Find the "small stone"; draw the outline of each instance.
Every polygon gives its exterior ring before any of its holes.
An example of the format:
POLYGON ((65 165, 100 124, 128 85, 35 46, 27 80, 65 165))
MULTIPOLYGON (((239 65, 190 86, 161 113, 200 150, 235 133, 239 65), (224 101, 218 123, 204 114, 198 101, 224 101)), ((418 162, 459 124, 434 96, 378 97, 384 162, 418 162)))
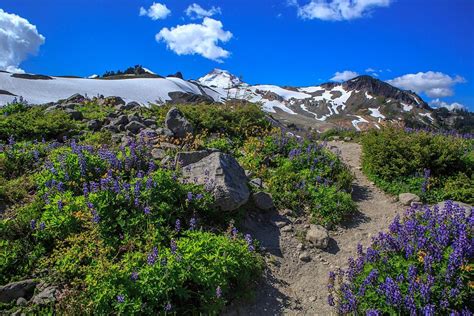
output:
POLYGON ((281 232, 291 232, 293 229, 291 225, 287 225, 281 228, 281 232))
POLYGON ((310 296, 308 299, 309 302, 313 302, 316 301, 316 297, 314 296, 310 296))
POLYGON ((281 228, 287 225, 287 222, 283 221, 277 221, 274 223, 276 227, 281 228))
POLYGON ((254 178, 249 181, 249 184, 257 188, 263 188, 263 183, 262 179, 258 178, 254 178))
POLYGON ((282 209, 284 210, 280 210, 280 214, 284 216, 291 216, 293 212, 291 211, 293 210, 287 209, 282 209))
POLYGON ((307 251, 303 251, 299 256, 299 260, 304 261, 302 262, 307 262, 311 261, 311 258, 308 252, 307 251))
POLYGON ((21 297, 17 299, 16 304, 18 306, 25 306, 29 303, 28 302, 25 298, 21 297))
POLYGON ((163 159, 166 155, 166 151, 162 149, 158 148, 154 148, 151 152, 152 157, 155 159, 159 160, 163 159))
POLYGON ((410 193, 401 193, 403 194, 399 194, 398 198, 400 203, 405 206, 410 206, 412 202, 420 202, 420 197, 417 196, 417 195, 410 193))
POLYGON ((300 251, 304 250, 304 245, 301 243, 299 243, 296 248, 299 252, 300 251))
POLYGON ((329 235, 327 229, 319 225, 315 225, 311 224, 310 228, 307 232, 306 236, 306 240, 308 241, 317 248, 322 249, 323 249, 327 248, 329 241, 329 235))

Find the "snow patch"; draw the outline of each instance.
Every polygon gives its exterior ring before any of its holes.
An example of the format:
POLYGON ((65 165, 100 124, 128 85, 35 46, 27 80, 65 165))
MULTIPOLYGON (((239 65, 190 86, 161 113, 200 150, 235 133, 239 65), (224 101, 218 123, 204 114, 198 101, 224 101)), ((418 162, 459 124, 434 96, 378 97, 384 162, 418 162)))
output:
POLYGON ((402 102, 400 103, 403 107, 403 111, 407 112, 412 110, 413 108, 414 107, 405 103, 402 102))
POLYGON ((354 120, 352 121, 352 125, 355 127, 357 131, 361 131, 361 130, 358 126, 358 124, 363 123, 369 123, 369 122, 360 116, 355 116, 358 117, 358 120, 354 120))
POLYGON ((371 113, 370 115, 375 118, 385 119, 385 117, 380 111, 380 107, 378 108, 368 108, 371 113))

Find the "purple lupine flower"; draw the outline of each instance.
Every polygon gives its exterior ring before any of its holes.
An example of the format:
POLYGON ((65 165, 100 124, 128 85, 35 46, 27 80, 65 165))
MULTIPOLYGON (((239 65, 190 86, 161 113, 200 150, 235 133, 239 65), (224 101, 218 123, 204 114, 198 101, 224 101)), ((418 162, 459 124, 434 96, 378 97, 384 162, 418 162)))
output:
POLYGON ((41 230, 44 230, 46 226, 44 222, 41 222, 39 226, 40 231, 41 230))
POLYGON ((181 228, 181 222, 178 218, 175 223, 175 230, 178 234, 180 232, 181 228))
POLYGON ((192 192, 188 192, 187 195, 186 201, 187 200, 189 202, 191 202, 193 198, 193 193, 192 192))
POLYGON ((335 307, 335 303, 334 298, 332 294, 329 294, 327 298, 327 301, 329 305, 333 307, 334 305, 335 307))
POLYGON ((33 218, 30 222, 30 226, 33 231, 36 227, 36 223, 38 222, 34 219, 33 218))
POLYGON ((197 221, 195 217, 192 217, 190 220, 189 226, 189 230, 194 230, 196 229, 197 221))
POLYGON ((172 306, 170 302, 168 302, 164 307, 164 311, 167 312, 168 312, 172 310, 172 306))
POLYGON ((157 247, 153 247, 153 248, 152 252, 148 255, 147 260, 148 265, 153 265, 156 261, 158 255, 158 251, 157 247))
POLYGON ((366 311, 366 316, 379 316, 380 314, 378 310, 372 309, 370 309, 366 311))
POLYGON ((144 209, 144 214, 147 215, 151 214, 151 210, 149 206, 146 206, 144 209))
POLYGON ((117 295, 117 302, 119 303, 123 303, 125 302, 125 298, 124 295, 120 294, 121 295, 117 295))
POLYGON ((238 232, 237 228, 234 226, 233 228, 232 226, 231 234, 232 238, 235 238, 233 239, 237 238, 238 232))
POLYGON ((195 198, 197 200, 201 200, 203 198, 203 194, 199 193, 198 193, 195 198))
POLYGON ((253 244, 253 240, 250 234, 246 234, 244 238, 245 238, 245 242, 246 241, 248 246, 248 250, 252 252, 256 249, 255 248, 253 244))
POLYGON ((218 298, 218 299, 222 297, 222 291, 220 286, 219 285, 216 289, 216 298, 218 298))
POLYGON ((130 277, 132 281, 137 281, 139 276, 138 272, 134 271, 131 273, 131 277, 130 277))
POLYGON ((171 239, 170 245, 170 249, 172 254, 176 254, 177 250, 177 244, 175 240, 173 239, 171 239))
POLYGON ((61 211, 63 210, 63 205, 64 207, 63 202, 60 198, 60 200, 58 200, 57 205, 58 206, 58 210, 61 211))

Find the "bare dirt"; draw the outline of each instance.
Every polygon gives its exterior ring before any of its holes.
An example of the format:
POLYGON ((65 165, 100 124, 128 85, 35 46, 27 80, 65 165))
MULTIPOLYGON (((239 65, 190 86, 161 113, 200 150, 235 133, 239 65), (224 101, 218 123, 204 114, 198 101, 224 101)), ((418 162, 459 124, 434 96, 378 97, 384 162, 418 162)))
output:
POLYGON ((328 146, 339 153, 342 158, 351 169, 355 176, 353 187, 353 198, 358 207, 358 212, 334 230, 329 232, 330 240, 328 248, 323 250, 308 247, 303 240, 309 225, 308 218, 294 217, 286 210, 265 214, 254 214, 245 221, 244 225, 266 250, 265 259, 267 266, 264 277, 257 288, 254 299, 250 302, 237 302, 227 308, 226 315, 331 315, 335 313, 327 303, 327 280, 329 271, 346 266, 348 258, 356 255, 357 247, 359 243, 365 247, 370 244, 371 237, 377 235, 379 231, 386 229, 396 214, 401 214, 405 207, 396 202, 392 196, 387 195, 373 185, 361 171, 360 157, 361 153, 361 147, 358 143, 342 142, 329 142, 328 146), (306 251, 310 258, 309 262, 301 261, 299 256, 306 251))

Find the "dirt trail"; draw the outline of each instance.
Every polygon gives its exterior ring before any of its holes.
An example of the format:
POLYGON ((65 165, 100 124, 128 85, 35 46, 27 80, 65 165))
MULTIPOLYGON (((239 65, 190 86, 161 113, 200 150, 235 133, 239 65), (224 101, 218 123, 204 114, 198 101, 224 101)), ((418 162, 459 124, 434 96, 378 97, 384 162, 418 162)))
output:
POLYGON ((252 234, 267 250, 266 260, 268 268, 265 273, 264 280, 258 289, 253 303, 235 304, 227 309, 226 315, 330 315, 334 313, 327 303, 327 292, 326 288, 328 272, 339 267, 345 267, 349 257, 356 255, 357 243, 368 246, 372 237, 380 231, 386 229, 396 214, 403 211, 404 207, 394 201, 392 197, 385 194, 371 183, 360 170, 361 145, 355 143, 337 142, 329 142, 328 146, 340 151, 340 156, 351 168, 355 176, 353 187, 353 199, 357 202, 358 212, 348 222, 344 223, 335 231, 330 231, 330 240, 329 247, 325 251, 309 248, 301 249, 304 234, 309 226, 306 219, 294 218, 283 212, 271 214, 257 215, 247 220, 245 225, 252 234), (299 257, 301 253, 306 251, 312 260, 304 263, 299 257))

